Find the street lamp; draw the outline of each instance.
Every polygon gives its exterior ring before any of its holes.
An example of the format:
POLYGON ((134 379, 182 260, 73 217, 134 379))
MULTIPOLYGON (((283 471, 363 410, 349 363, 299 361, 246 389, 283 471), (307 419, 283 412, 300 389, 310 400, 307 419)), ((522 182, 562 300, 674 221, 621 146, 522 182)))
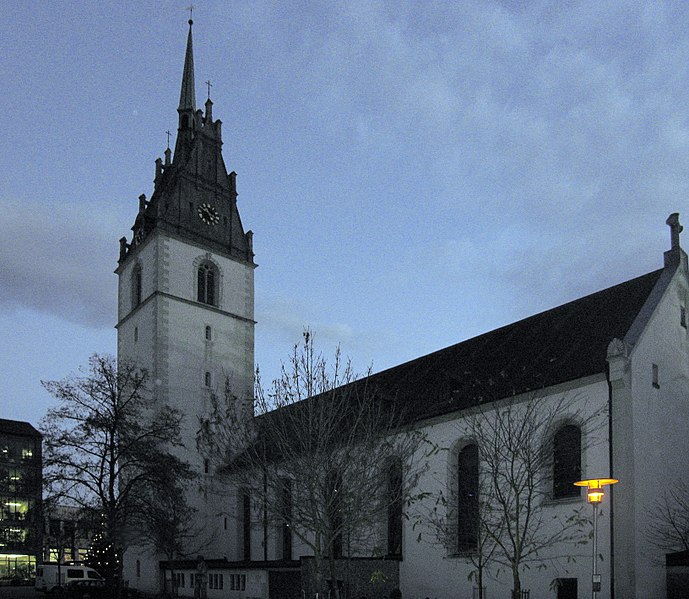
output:
POLYGON ((598 478, 596 479, 587 479, 572 483, 576 486, 587 487, 587 500, 592 505, 593 511, 593 559, 592 582, 592 598, 596 599, 598 593, 601 589, 601 577, 597 572, 597 526, 598 506, 602 501, 605 495, 603 486, 619 483, 618 479, 608 478, 598 478))

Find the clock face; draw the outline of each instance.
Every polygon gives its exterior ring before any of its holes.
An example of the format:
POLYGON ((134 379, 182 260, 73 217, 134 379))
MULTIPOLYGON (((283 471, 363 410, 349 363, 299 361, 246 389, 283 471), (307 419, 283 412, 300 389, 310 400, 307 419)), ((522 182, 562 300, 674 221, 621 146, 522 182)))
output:
POLYGON ((202 222, 209 226, 217 225, 220 220, 220 216, 218 212, 215 207, 207 203, 202 203, 198 208, 198 215, 202 222))

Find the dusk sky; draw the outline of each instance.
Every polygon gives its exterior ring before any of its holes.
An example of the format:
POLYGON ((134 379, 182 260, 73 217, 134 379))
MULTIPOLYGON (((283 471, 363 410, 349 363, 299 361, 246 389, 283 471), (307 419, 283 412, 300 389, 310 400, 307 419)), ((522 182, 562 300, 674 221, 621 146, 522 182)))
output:
MULTIPOLYGON (((689 6, 686 2, 530 2, 485 0, 454 2, 258 2, 197 0, 193 16, 197 105, 206 100, 205 80, 212 80, 213 117, 222 119, 225 163, 238 173, 238 205, 245 229, 253 229, 256 258, 256 358, 265 379, 272 378, 307 324, 327 356, 339 342, 358 370, 387 368, 662 266, 662 252, 670 247, 666 217, 677 210, 689 224, 689 6)), ((39 380, 62 378, 86 363, 92 352, 115 353, 118 238, 130 235, 140 194, 152 195, 155 159, 164 154, 167 129, 175 133, 188 15, 185 2, 5 2, 0 23, 1 54, 0 259, 0 417, 38 422, 52 402, 39 380)))

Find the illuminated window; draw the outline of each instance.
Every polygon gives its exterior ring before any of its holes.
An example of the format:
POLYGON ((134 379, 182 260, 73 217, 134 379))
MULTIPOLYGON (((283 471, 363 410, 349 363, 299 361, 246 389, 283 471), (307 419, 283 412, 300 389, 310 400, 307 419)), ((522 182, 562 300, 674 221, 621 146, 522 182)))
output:
POLYGON ((580 496, 580 489, 572 484, 581 479, 581 429, 575 425, 565 425, 556 432, 553 438, 553 498, 557 499, 580 496))
POLYGON ((29 459, 33 457, 33 450, 30 448, 23 448, 22 451, 22 458, 25 459, 29 459))

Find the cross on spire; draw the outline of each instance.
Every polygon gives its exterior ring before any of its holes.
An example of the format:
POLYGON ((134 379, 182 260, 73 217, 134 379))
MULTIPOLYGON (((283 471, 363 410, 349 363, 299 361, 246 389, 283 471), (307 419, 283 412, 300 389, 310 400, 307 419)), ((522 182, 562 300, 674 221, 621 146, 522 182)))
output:
POLYGON ((189 20, 189 24, 192 25, 193 23, 193 14, 194 6, 195 5, 191 4, 187 7, 187 11, 188 9, 190 14, 189 20))
POLYGON ((208 91, 207 96, 208 94, 208 98, 210 101, 210 95, 212 84, 210 79, 205 82, 206 86, 207 84, 208 91))
POLYGON ((170 140, 170 136, 171 134, 170 130, 168 130, 166 131, 167 137, 167 147, 169 150, 170 143, 169 145, 170 140))

